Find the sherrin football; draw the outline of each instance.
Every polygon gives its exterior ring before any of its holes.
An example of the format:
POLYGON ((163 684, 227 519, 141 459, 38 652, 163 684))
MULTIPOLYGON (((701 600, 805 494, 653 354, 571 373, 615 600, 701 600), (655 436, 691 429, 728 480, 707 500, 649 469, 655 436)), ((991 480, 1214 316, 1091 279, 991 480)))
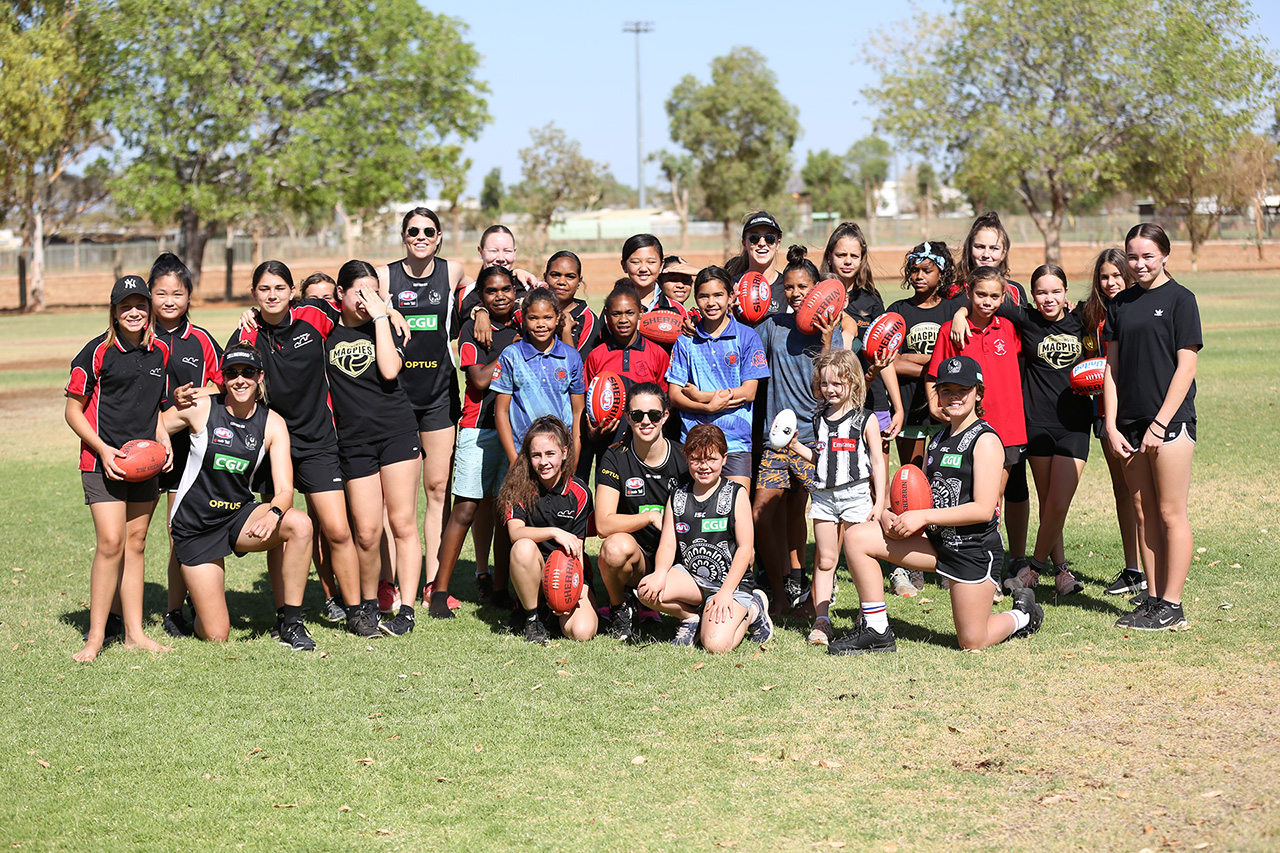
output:
POLYGON ((1105 358, 1100 357, 1081 361, 1072 368, 1070 374, 1070 386, 1073 392, 1080 395, 1093 395, 1101 393, 1103 388, 1103 380, 1106 362, 1105 358))
POLYGON ((898 312, 885 312, 874 320, 865 330, 863 349, 869 358, 876 360, 887 352, 897 355, 905 338, 906 321, 898 312))
POLYGON ((735 294, 741 319, 748 323, 758 323, 767 316, 770 305, 770 284, 762 273, 750 271, 742 276, 735 288, 735 294))
POLYGON ((825 322, 837 316, 845 307, 847 295, 844 287, 838 279, 828 279, 816 284, 806 295, 796 313, 796 326, 804 334, 817 334, 818 330, 814 323, 818 318, 825 322))
POLYGON ((545 561, 542 582, 542 591, 547 604, 554 612, 562 614, 572 611, 578 603, 582 592, 583 576, 581 563, 562 549, 556 548, 545 561))
POLYGON ((797 417, 792 409, 782 409, 774 419, 769 432, 769 442, 774 449, 781 450, 787 447, 796 433, 797 425, 797 417))
POLYGON ((115 463, 124 473, 124 480, 131 482, 140 482, 148 480, 160 473, 165 463, 167 454, 162 444, 153 440, 138 439, 127 442, 120 449, 127 455, 115 458, 115 463))
POLYGON ((893 476, 888 487, 890 507, 893 513, 898 515, 911 510, 931 509, 933 504, 931 487, 924 473, 918 466, 909 464, 902 466, 893 476))
POLYGON ((597 426, 603 423, 620 421, 624 413, 626 394, 624 383, 619 375, 611 371, 602 371, 592 379, 587 390, 586 405, 588 416, 593 424, 597 426))
POLYGON ((683 320, 680 314, 667 310, 654 310, 643 315, 639 322, 639 332, 642 336, 659 344, 669 346, 675 343, 682 334, 682 324, 683 320))

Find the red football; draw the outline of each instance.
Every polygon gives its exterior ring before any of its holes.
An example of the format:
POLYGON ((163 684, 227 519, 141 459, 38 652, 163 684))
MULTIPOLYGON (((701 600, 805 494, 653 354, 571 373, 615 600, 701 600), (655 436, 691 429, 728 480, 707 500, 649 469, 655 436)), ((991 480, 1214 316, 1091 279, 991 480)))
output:
POLYGON ((582 592, 583 574, 581 562, 558 547, 545 561, 542 583, 542 592, 548 606, 556 613, 569 613, 578 603, 582 592))
POLYGON ((817 334, 818 330, 814 324, 815 320, 820 318, 825 321, 838 316, 845 306, 847 295, 844 287, 838 279, 827 279, 815 285, 805 296, 796 314, 796 324, 798 329, 805 334, 817 334))
POLYGON ((901 467, 890 480, 889 489, 890 508, 894 514, 901 514, 910 510, 929 509, 933 507, 932 491, 928 479, 920 468, 910 463, 901 467))
POLYGON ((1102 392, 1106 359, 1100 357, 1080 361, 1071 369, 1070 378, 1070 385, 1073 392, 1082 395, 1094 395, 1102 392))
POLYGON ((899 352, 906 333, 906 320, 897 312, 886 312, 874 320, 865 330, 863 350, 873 360, 877 359, 885 352, 890 352, 895 355, 899 352))
POLYGON ((674 344, 681 334, 683 318, 680 314, 666 309, 651 311, 643 315, 639 322, 639 333, 644 337, 657 343, 668 346, 674 344))
POLYGON ((601 371, 592 380, 587 389, 586 407, 588 416, 592 423, 597 426, 603 423, 620 420, 624 414, 626 395, 625 387, 620 375, 611 371, 601 371))
POLYGON ((756 323, 764 319, 768 314, 771 296, 769 283, 763 274, 750 270, 742 276, 735 288, 735 295, 737 302, 739 315, 744 322, 756 323))
POLYGON ((117 457, 115 463, 124 473, 124 480, 131 482, 140 482, 145 481, 160 473, 165 463, 167 454, 162 444, 153 440, 138 439, 127 442, 120 448, 127 456, 117 457))

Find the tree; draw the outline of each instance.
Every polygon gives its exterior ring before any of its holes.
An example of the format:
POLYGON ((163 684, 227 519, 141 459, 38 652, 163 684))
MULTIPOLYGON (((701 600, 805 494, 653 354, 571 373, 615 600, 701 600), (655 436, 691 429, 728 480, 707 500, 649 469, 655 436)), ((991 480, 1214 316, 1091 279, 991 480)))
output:
POLYGON ((694 171, 693 159, 687 155, 674 154, 663 150, 649 154, 649 160, 658 162, 662 178, 669 184, 672 204, 680 222, 680 233, 679 248, 683 250, 687 247, 687 237, 690 208, 690 185, 694 171))
POLYGON ((583 156, 578 142, 567 138, 565 132, 552 124, 530 130, 531 144, 518 152, 522 165, 523 182, 512 192, 517 194, 535 228, 539 245, 544 245, 547 231, 559 213, 567 209, 588 209, 600 199, 607 167, 583 156))
MULTIPOLYGON (((91 0, 50 0, 13 3, 0 10, 0 122, 0 222, 15 208, 20 217, 23 247, 31 253, 29 311, 44 309, 43 252, 51 214, 57 209, 64 210, 68 194, 57 185, 87 150, 106 139, 101 129, 103 82, 112 54, 102 36, 100 25, 104 10, 91 0)), ((95 203, 89 198, 79 200, 87 205, 95 203)))
POLYGON ((371 212, 391 199, 416 193, 429 178, 449 175, 461 153, 456 141, 475 138, 487 119, 484 84, 475 77, 480 58, 458 21, 422 10, 414 0, 335 0, 322 4, 300 0, 116 0, 119 13, 114 33, 123 68, 112 98, 112 120, 124 146, 118 194, 156 222, 176 222, 180 227, 179 250, 198 285, 205 243, 217 229, 253 215, 269 217, 277 210, 371 212))
POLYGON ((874 244, 876 215, 879 194, 889 174, 891 151, 889 144, 875 135, 870 135, 854 142, 845 156, 856 182, 862 187, 864 202, 864 214, 868 220, 868 240, 874 244))
POLYGON ((449 207, 451 231, 455 253, 460 253, 462 249, 461 242, 461 211, 459 203, 466 186, 466 179, 472 165, 472 160, 467 158, 458 162, 460 155, 460 150, 453 160, 455 165, 450 168, 445 168, 442 177, 441 199, 449 202, 449 207))
POLYGON ((479 199, 479 205, 485 216, 495 222, 501 217, 505 198, 505 193, 501 177, 501 171, 499 167, 494 167, 484 177, 479 199))
POLYGON ((776 75, 767 67, 764 56, 750 47, 735 47, 729 54, 711 60, 711 83, 704 84, 687 74, 673 90, 666 103, 671 138, 689 152, 708 210, 723 222, 726 251, 733 249, 733 220, 767 198, 782 192, 791 171, 791 150, 799 132, 798 111, 778 90, 776 75))
POLYGON ((1070 200, 1124 177, 1136 142, 1182 133, 1193 148, 1204 138, 1200 130, 1242 129, 1253 123, 1261 107, 1274 102, 1275 65, 1262 40, 1248 31, 1253 18, 1243 0, 968 0, 958 0, 950 16, 919 16, 915 28, 874 58, 882 73, 880 82, 863 93, 881 109, 878 125, 926 156, 943 155, 955 184, 972 197, 982 197, 991 187, 1013 186, 1044 238, 1046 261, 1059 262, 1061 229, 1070 200))
POLYGON ((841 213, 846 216, 859 216, 862 212, 856 208, 861 207, 855 182, 850 173, 850 164, 846 158, 825 149, 817 152, 809 152, 804 165, 800 171, 800 176, 811 197, 813 210, 826 212, 829 221, 834 213, 841 213))

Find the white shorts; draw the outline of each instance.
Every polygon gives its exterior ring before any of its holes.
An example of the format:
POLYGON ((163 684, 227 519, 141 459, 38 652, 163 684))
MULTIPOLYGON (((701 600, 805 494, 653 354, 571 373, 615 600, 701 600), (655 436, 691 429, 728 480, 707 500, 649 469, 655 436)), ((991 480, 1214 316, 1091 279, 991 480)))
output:
MULTIPOLYGON (((458 497, 477 501, 487 497, 496 496, 507 473, 508 461, 496 429, 462 428, 459 432, 455 453, 452 494, 458 497)), ((428 459, 425 464, 430 465, 433 461, 428 459)))
POLYGON ((820 520, 832 522, 842 521, 854 524, 866 521, 874 506, 869 481, 859 481, 848 485, 834 489, 817 489, 811 492, 811 502, 807 518, 814 520, 820 520))

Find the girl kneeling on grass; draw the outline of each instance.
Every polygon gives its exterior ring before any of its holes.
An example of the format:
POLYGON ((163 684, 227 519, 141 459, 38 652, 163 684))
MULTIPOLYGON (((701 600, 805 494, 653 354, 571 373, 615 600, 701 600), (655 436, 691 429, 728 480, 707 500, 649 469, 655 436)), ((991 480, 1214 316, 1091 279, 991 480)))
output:
MULTIPOLYGON (((847 534, 846 549, 853 577, 879 577, 878 560, 883 559, 910 569, 936 572, 951 581, 949 588, 958 642, 965 651, 987 648, 1011 636, 1028 636, 1040 628, 1044 614, 1030 589, 1013 590, 1013 610, 996 614, 990 613, 1003 556, 997 511, 1004 452, 999 436, 981 417, 982 374, 976 361, 963 355, 942 361, 938 369, 936 391, 940 408, 950 423, 928 443, 926 473, 931 485, 934 508, 895 514, 886 508, 878 520, 855 525, 847 534)), ((896 641, 884 611, 875 612, 865 604, 856 631, 828 645, 830 654, 853 654, 896 651, 896 641)))
POLYGON ((288 428, 282 416, 261 404, 263 362, 255 347, 240 342, 229 347, 222 360, 225 394, 199 397, 191 408, 171 408, 163 414, 163 427, 170 433, 190 429, 190 452, 171 512, 172 541, 195 612, 194 632, 203 639, 224 642, 229 638, 230 622, 225 593, 225 556, 282 547, 281 573, 283 605, 277 610, 279 643, 297 651, 316 648, 302 623, 301 606, 311 561, 312 526, 308 515, 293 508, 293 479, 288 428), (255 503, 251 485, 264 458, 269 461, 275 493, 270 503, 255 503))
POLYGON ((672 644, 692 647, 698 637, 709 653, 724 653, 737 647, 749 631, 752 643, 766 643, 774 635, 766 595, 755 587, 748 572, 754 556, 754 530, 746 487, 721 475, 729 451, 722 431, 716 425, 698 424, 689 431, 683 448, 693 482, 676 488, 664 507, 662 532, 655 560, 655 572, 641 579, 636 590, 642 603, 682 620, 672 644))
MULTIPOLYGON (((499 505, 505 508, 509 535, 511 540, 510 572, 522 614, 519 623, 527 642, 546 643, 551 636, 537 612, 545 561, 557 547, 579 560, 586 569, 582 542, 589 533, 592 510, 592 500, 586 484, 571 475, 575 465, 573 445, 569 430, 562 421, 552 415, 536 419, 524 434, 520 451, 513 463, 499 495, 499 505)), ((582 596, 571 612, 557 614, 563 635, 570 640, 586 641, 597 632, 598 618, 590 585, 584 575, 582 596)))
MULTIPOLYGON (((878 521, 885 506, 887 474, 878 418, 863 407, 866 394, 863 372, 857 356, 848 350, 832 350, 822 354, 813 365, 813 395, 825 402, 812 417, 813 447, 800 442, 798 429, 788 449, 815 466, 814 483, 809 519, 813 519, 816 553, 813 593, 816 620, 807 641, 816 645, 828 645, 833 635, 829 614, 841 539, 851 525, 878 521)), ((856 563, 852 552, 847 558, 851 569, 858 565, 867 569, 863 576, 854 575, 864 614, 885 612, 882 577, 877 563, 856 563)), ((844 538, 846 549, 852 544, 852 538, 844 538)))

